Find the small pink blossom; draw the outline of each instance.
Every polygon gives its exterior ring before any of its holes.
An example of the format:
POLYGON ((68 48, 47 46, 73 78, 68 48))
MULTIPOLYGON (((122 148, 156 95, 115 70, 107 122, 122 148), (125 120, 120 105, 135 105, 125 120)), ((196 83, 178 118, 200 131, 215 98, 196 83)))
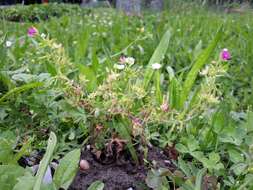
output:
POLYGON ((119 59, 119 63, 121 64, 125 64, 126 62, 126 57, 125 56, 121 56, 119 59))
POLYGON ((135 126, 142 126, 142 122, 141 119, 137 118, 133 118, 132 120, 132 124, 135 126))
POLYGON ((160 107, 163 112, 168 112, 169 110, 169 106, 167 102, 164 102, 160 107))
POLYGON ((229 51, 228 52, 228 48, 227 50, 226 48, 222 50, 220 54, 220 56, 221 60, 226 61, 230 60, 231 59, 231 55, 229 51))
POLYGON ((27 33, 29 37, 33 37, 38 34, 38 32, 37 28, 36 28, 32 26, 32 27, 29 28, 27 33))

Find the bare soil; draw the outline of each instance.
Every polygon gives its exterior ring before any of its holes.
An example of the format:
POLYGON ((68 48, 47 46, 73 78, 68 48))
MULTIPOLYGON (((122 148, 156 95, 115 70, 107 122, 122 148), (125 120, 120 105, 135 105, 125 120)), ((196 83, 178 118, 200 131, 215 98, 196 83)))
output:
POLYGON ((102 181, 105 185, 104 190, 128 190, 126 189, 140 190, 151 189, 146 186, 145 181, 148 170, 152 167, 158 167, 167 168, 174 172, 175 168, 171 161, 169 157, 165 155, 161 149, 154 147, 148 149, 147 160, 144 164, 144 156, 143 152, 138 153, 140 163, 138 165, 133 162, 130 155, 126 151, 122 151, 121 155, 114 156, 108 157, 104 153, 100 153, 99 160, 97 154, 93 151, 86 148, 82 151, 81 159, 88 161, 89 165, 89 169, 84 171, 83 170, 79 170, 73 182, 69 188, 69 190, 87 190, 92 183, 97 180, 102 181))

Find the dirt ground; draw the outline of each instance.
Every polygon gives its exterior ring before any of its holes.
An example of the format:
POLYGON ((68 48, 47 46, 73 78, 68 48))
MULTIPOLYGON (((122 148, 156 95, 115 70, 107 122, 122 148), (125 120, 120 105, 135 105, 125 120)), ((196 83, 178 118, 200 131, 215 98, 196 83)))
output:
POLYGON ((81 159, 88 161, 89 165, 89 169, 85 170, 79 170, 73 182, 69 188, 69 190, 87 190, 92 183, 97 180, 102 181, 105 185, 104 190, 129 190, 127 189, 136 190, 142 190, 149 189, 145 184, 145 180, 147 173, 151 166, 154 167, 161 167, 170 169, 171 171, 175 170, 175 166, 172 164, 171 159, 167 156, 158 148, 153 147, 148 150, 146 163, 144 165, 143 158, 144 153, 139 153, 138 155, 140 162, 138 165, 134 164, 129 154, 125 152, 116 158, 114 157, 109 158, 103 155, 103 152, 100 156, 98 160, 96 154, 92 153, 92 150, 87 150, 87 147, 83 150, 81 155, 81 159))

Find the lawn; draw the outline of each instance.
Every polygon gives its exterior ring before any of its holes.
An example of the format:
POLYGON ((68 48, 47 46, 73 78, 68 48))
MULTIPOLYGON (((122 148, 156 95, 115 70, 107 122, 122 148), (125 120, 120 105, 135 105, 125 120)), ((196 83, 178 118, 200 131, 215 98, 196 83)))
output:
POLYGON ((0 163, 0 187, 4 190, 74 189, 105 190, 145 189, 164 190, 170 189, 191 190, 223 189, 242 190, 252 189, 253 171, 253 93, 253 27, 252 10, 241 13, 226 13, 220 10, 210 9, 193 4, 183 3, 160 13, 146 11, 140 16, 132 15, 128 16, 113 9, 106 8, 86 9, 71 5, 37 5, 24 7, 18 6, 0 9, 0 163))

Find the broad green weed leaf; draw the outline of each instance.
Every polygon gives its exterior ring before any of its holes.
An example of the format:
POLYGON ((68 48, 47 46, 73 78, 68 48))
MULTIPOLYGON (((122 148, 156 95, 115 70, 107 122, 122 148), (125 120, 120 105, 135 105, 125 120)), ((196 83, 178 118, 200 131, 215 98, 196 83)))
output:
POLYGON ((92 183, 87 190, 103 190, 104 188, 104 183, 100 181, 96 181, 92 183))
POLYGON ((39 165, 39 167, 38 171, 36 175, 36 179, 33 190, 40 190, 42 182, 44 176, 48 166, 51 160, 56 146, 57 140, 57 139, 56 135, 52 132, 51 131, 48 141, 48 143, 45 155, 44 156, 39 165))
POLYGON ((227 124, 228 123, 227 119, 227 115, 225 111, 226 110, 221 110, 217 112, 216 112, 213 117, 212 119, 213 121, 212 120, 213 124, 213 129, 215 133, 220 133, 227 124))
POLYGON ((78 168, 78 164, 80 157, 80 149, 75 149, 64 156, 61 160, 58 167, 57 168, 54 177, 54 182, 57 188, 57 189, 62 188, 67 189, 71 183, 73 179, 76 174, 78 168))
POLYGON ((244 161, 244 155, 239 152, 238 150, 234 149, 229 149, 228 152, 230 159, 233 163, 245 162, 244 161))
POLYGON ((221 27, 218 31, 214 39, 213 40, 205 50, 199 55, 197 59, 193 65, 184 82, 181 95, 180 104, 180 108, 183 108, 185 102, 189 96, 190 93, 193 85, 200 70, 206 63, 214 50, 216 47, 222 36, 223 27, 221 27))
POLYGON ((170 176, 172 177, 173 175, 168 169, 160 168, 156 170, 152 169, 148 171, 147 177, 145 181, 148 186, 149 187, 156 190, 160 190, 169 189, 168 180, 167 181, 166 176, 170 176))
POLYGON ((193 136, 190 136, 187 140, 187 146, 189 151, 192 152, 199 149, 200 148, 199 143, 193 136))
POLYGON ((206 159, 203 152, 199 151, 194 151, 196 152, 192 152, 191 155, 195 158, 201 162, 202 161, 206 159))
POLYGON ((5 190, 12 190, 15 185, 18 181, 17 182, 17 178, 23 175, 24 175, 25 171, 24 168, 21 167, 17 165, 0 165, 0 189, 5 190))
POLYGON ((176 148, 179 152, 184 153, 188 153, 189 152, 188 148, 184 145, 179 143, 180 144, 176 144, 176 148))
POLYGON ((0 163, 5 164, 7 164, 11 162, 14 156, 13 151, 13 147, 15 143, 16 139, 16 137, 13 132, 9 131, 7 131, 0 134, 0 163))
POLYGON ((214 170, 219 170, 224 168, 223 164, 218 161, 220 161, 220 157, 219 154, 212 152, 211 152, 208 157, 209 158, 205 157, 204 153, 199 151, 194 151, 196 152, 192 152, 191 155, 203 164, 204 168, 206 168, 210 170, 216 169, 214 170))
POLYGON ((146 89, 148 86, 150 82, 153 75, 154 71, 152 68, 152 64, 157 63, 161 63, 161 62, 164 57, 169 46, 170 39, 171 37, 171 33, 169 29, 168 31, 166 31, 161 40, 155 51, 152 56, 147 66, 144 77, 144 88, 146 89))
POLYGON ((246 163, 238 163, 233 165, 232 165, 230 169, 231 170, 238 176, 242 174, 244 171, 245 173, 245 171, 248 166, 246 163))
POLYGON ((19 190, 23 189, 28 190, 32 190, 34 185, 35 181, 36 178, 31 174, 32 173, 27 171, 25 174, 17 179, 18 181, 18 183, 14 186, 13 190, 19 190))

